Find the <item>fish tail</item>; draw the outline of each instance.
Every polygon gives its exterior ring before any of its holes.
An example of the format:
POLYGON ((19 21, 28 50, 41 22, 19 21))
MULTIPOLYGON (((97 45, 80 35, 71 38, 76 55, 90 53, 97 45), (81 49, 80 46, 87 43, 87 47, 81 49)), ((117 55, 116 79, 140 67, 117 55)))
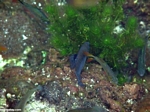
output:
POLYGON ((84 52, 83 54, 88 57, 93 57, 93 55, 88 52, 84 52))
POLYGON ((90 62, 94 60, 93 57, 91 57, 87 59, 87 62, 90 62))

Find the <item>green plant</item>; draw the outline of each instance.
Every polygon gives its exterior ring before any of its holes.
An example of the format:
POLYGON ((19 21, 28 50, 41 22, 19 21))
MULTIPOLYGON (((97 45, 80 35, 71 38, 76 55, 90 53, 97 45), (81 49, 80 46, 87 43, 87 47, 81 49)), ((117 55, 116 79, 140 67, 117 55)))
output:
POLYGON ((97 5, 85 8, 77 8, 77 9, 68 5, 61 6, 57 6, 57 5, 53 3, 47 6, 45 9, 48 13, 51 24, 49 26, 49 31, 52 35, 51 39, 50 37, 50 42, 52 46, 56 48, 63 55, 69 55, 75 53, 77 53, 78 48, 79 50, 79 45, 81 45, 86 41, 90 42, 90 46, 91 46, 90 52, 95 55, 97 55, 102 58, 110 65, 115 68, 120 69, 120 67, 124 66, 126 65, 125 60, 126 54, 130 52, 133 49, 138 48, 143 46, 143 41, 139 36, 136 30, 137 26, 137 19, 134 17, 125 17, 122 7, 124 0, 113 0, 113 3, 109 0, 105 0, 101 2, 100 1, 97 5), (124 30, 116 34, 113 31, 116 26, 117 21, 118 22, 120 21, 119 25, 122 20, 125 25, 125 26, 124 30))
POLYGON ((127 75, 119 74, 117 75, 118 81, 118 85, 122 85, 129 80, 127 75))

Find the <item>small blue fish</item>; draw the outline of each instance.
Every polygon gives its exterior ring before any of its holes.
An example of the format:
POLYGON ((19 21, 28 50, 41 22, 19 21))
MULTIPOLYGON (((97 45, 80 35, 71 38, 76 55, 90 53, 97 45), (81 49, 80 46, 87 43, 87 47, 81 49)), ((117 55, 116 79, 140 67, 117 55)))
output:
POLYGON ((36 18, 36 17, 41 19, 41 20, 47 24, 49 24, 50 23, 47 16, 45 14, 42 10, 36 7, 22 1, 23 0, 18 0, 24 7, 26 10, 26 11, 31 17, 36 18))
POLYGON ((140 49, 139 53, 138 62, 138 70, 137 71, 140 76, 144 76, 145 72, 145 47, 141 48, 143 49, 140 49))
POLYGON ((78 81, 78 85, 82 87, 86 86, 82 83, 81 72, 85 64, 87 57, 88 56, 84 55, 84 52, 89 52, 89 42, 85 42, 81 47, 78 52, 78 54, 71 55, 69 58, 70 62, 70 68, 73 69, 75 68, 75 73, 78 81))
POLYGON ((145 46, 144 44, 143 48, 140 49, 138 57, 138 70, 137 71, 140 76, 144 76, 146 69, 145 65, 146 59, 146 49, 148 38, 149 37, 145 37, 145 46))

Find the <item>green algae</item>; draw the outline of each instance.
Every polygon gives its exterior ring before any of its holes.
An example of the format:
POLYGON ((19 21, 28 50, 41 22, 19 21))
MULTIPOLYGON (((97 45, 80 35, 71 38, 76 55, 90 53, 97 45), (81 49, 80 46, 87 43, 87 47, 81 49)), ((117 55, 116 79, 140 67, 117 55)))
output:
POLYGON ((59 6, 53 3, 52 3, 45 8, 49 15, 48 16, 51 23, 49 26, 49 31, 52 35, 52 36, 49 41, 52 46, 58 50, 61 54, 65 56, 68 55, 73 54, 78 51, 79 45, 81 45, 86 41, 90 43, 91 49, 90 48, 91 53, 103 59, 112 67, 116 69, 120 69, 125 66, 126 66, 126 59, 125 61, 126 54, 135 49, 142 47, 144 43, 142 38, 141 38, 137 32, 137 28, 138 24, 137 18, 133 16, 129 17, 125 16, 123 10, 122 5, 124 4, 124 0, 115 1, 111 2, 110 0, 104 0, 103 2, 99 2, 97 5, 86 8, 75 8, 68 5, 59 6), (114 30, 118 25, 120 31, 119 31, 115 33, 114 30))

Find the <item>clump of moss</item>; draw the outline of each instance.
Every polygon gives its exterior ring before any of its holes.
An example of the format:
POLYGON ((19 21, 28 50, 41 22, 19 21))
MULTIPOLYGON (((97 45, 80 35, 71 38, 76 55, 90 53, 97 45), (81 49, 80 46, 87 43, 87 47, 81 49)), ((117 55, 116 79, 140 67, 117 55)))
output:
POLYGON ((50 37, 50 42, 52 46, 59 50, 62 55, 69 55, 77 52, 79 45, 83 45, 82 44, 87 41, 90 42, 91 49, 90 52, 102 58, 107 62, 113 67, 118 69, 121 67, 126 65, 125 61, 125 57, 127 53, 128 53, 133 49, 143 46, 143 41, 139 36, 136 30, 137 26, 137 18, 133 17, 125 17, 122 7, 124 0, 120 0, 112 2, 109 0, 105 0, 101 2, 100 1, 97 5, 85 8, 75 8, 67 4, 63 6, 58 6, 55 4, 51 4, 45 8, 46 10, 49 14, 49 18, 51 22, 49 26, 49 31, 52 35, 51 39, 50 37), (114 30, 117 25, 119 25, 125 30, 118 32, 120 33, 114 33, 114 30), (118 24, 116 23, 119 22, 118 24))
POLYGON ((126 82, 129 81, 129 80, 127 76, 128 75, 124 75, 119 73, 117 76, 118 80, 118 85, 122 85, 121 86, 126 82))

